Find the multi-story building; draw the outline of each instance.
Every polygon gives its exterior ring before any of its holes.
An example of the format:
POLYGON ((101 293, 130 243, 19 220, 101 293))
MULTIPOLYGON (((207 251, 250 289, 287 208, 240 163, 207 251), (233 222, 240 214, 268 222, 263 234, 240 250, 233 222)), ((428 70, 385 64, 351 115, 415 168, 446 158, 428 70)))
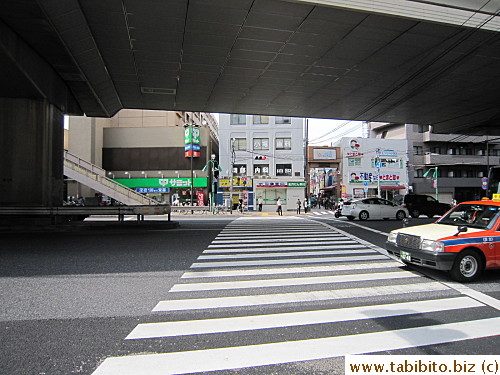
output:
MULTIPOLYGON (((111 118, 69 117, 69 133, 68 148, 69 152, 106 170, 107 176, 125 185, 162 202, 172 202, 175 196, 181 202, 191 203, 191 192, 193 192, 193 204, 207 203, 210 187, 210 169, 202 171, 212 154, 218 154, 218 124, 213 115, 208 113, 137 110, 122 110, 111 118), (186 126, 196 128, 200 132, 199 156, 185 156, 185 134, 186 126)), ((68 195, 86 197, 92 197, 94 192, 78 183, 68 182, 68 195)))
POLYGON ((236 204, 241 197, 249 209, 254 209, 257 200, 260 196, 264 201, 264 211, 273 211, 278 197, 284 200, 285 205, 284 209, 294 209, 297 199, 304 200, 306 184, 304 176, 305 167, 304 142, 304 131, 305 119, 288 117, 255 115, 225 114, 219 114, 219 130, 220 138, 219 157, 222 177, 219 181, 219 192, 220 202, 236 204))
POLYGON ((371 123, 370 137, 386 139, 407 139, 409 149, 409 183, 412 192, 420 194, 437 195, 440 201, 448 203, 455 198, 458 202, 483 197, 485 190, 482 189, 482 179, 487 177, 489 166, 500 165, 500 137, 474 136, 451 134, 433 134, 431 125, 371 123))
POLYGON ((396 195, 405 195, 409 189, 408 183, 407 160, 407 143, 405 139, 399 140, 343 137, 338 143, 342 154, 341 195, 342 199, 356 199, 377 195, 392 201, 396 195))

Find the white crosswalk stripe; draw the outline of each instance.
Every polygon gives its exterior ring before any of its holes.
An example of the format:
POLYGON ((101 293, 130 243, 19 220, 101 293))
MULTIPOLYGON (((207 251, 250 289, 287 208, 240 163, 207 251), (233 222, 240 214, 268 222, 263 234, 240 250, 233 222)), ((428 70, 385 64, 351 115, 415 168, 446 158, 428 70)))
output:
POLYGON ((174 349, 178 340, 185 340, 201 350, 175 350, 161 354, 154 349, 155 341, 149 343, 150 353, 107 358, 92 375, 129 375, 141 373, 152 375, 202 373, 313 360, 409 348, 483 338, 500 334, 500 318, 484 312, 492 308, 477 300, 461 294, 443 283, 423 278, 419 274, 401 269, 401 263, 386 256, 364 241, 316 222, 300 218, 274 218, 240 218, 228 225, 205 250, 169 291, 166 299, 154 306, 152 318, 173 317, 169 320, 138 324, 125 339, 127 343, 137 343, 147 339, 167 340, 174 349), (315 336, 316 330, 307 331, 306 337, 287 337, 286 332, 270 341, 266 331, 291 328, 305 330, 321 325, 322 336, 315 336), (408 319, 409 325, 405 328, 380 325, 375 330, 363 331, 367 321, 373 322, 385 318, 408 319), (474 320, 445 321, 450 312, 461 317, 464 310, 481 311, 474 320), (250 331, 263 334, 264 341, 247 343, 238 333, 250 331), (433 314, 434 320, 421 320, 425 324, 411 324, 412 318, 433 314), (228 336, 222 343, 206 338, 215 334, 228 336), (353 331, 337 329, 348 322, 359 328, 353 331))
POLYGON ((467 297, 452 298, 387 304, 383 305, 383 309, 375 309, 371 306, 365 306, 323 310, 308 311, 252 316, 235 317, 214 319, 206 319, 191 321, 183 321, 152 323, 139 324, 125 339, 133 339, 214 333, 273 328, 280 327, 328 323, 398 316, 402 315, 440 311, 447 311, 457 309, 471 308, 484 306, 483 304, 467 297))

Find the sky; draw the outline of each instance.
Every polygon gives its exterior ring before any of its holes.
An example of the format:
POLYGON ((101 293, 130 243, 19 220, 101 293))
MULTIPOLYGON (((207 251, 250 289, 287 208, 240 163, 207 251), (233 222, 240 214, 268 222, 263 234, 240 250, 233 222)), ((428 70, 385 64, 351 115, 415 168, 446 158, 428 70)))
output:
POLYGON ((336 142, 343 137, 362 137, 362 122, 360 121, 337 120, 319 119, 309 119, 308 135, 309 145, 324 146, 330 146, 332 142, 336 142))

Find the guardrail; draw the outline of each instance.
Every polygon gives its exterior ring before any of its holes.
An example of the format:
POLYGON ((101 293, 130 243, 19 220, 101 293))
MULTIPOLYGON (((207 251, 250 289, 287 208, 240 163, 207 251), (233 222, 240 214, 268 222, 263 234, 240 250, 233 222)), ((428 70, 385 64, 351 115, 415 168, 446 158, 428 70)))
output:
POLYGON ((145 215, 168 215, 168 219, 170 222, 171 206, 169 205, 140 205, 136 206, 106 206, 102 207, 80 206, 45 207, 0 207, 0 216, 76 216, 109 215, 118 215, 118 219, 122 222, 125 215, 138 215, 138 220, 143 220, 145 215))

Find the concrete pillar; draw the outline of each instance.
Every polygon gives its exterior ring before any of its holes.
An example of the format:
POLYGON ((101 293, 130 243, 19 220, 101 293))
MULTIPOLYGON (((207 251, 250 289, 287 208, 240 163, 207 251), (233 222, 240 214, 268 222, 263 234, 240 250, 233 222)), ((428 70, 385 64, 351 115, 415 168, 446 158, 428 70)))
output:
POLYGON ((41 100, 0 98, 0 206, 39 206, 46 207, 63 205, 63 113, 48 102, 41 100))

